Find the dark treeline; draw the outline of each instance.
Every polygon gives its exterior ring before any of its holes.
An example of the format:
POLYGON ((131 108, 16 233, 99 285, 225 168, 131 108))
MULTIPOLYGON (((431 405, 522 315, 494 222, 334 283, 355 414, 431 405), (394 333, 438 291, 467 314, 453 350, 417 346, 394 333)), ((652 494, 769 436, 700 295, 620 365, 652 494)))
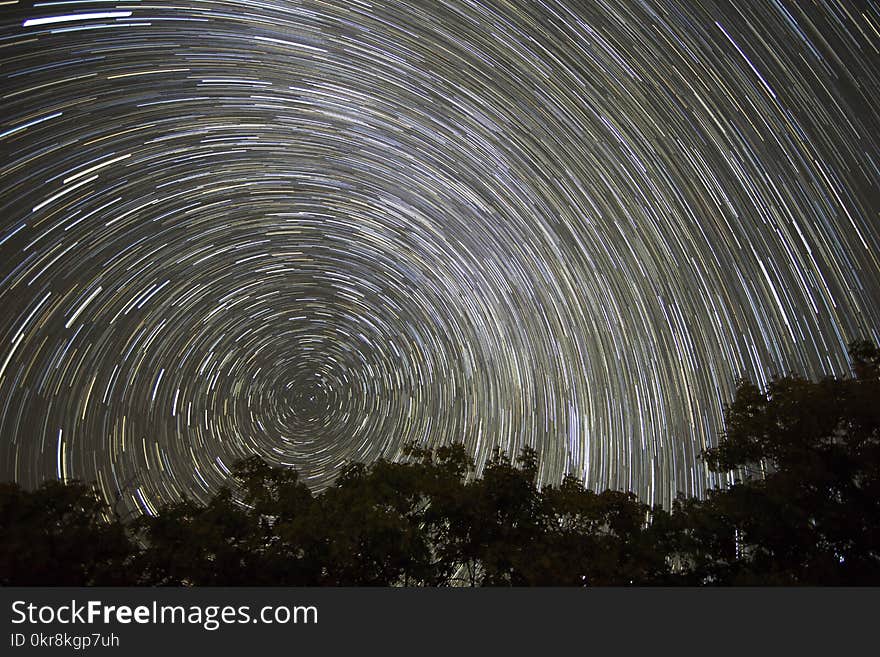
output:
POLYGON ((711 471, 735 474, 735 483, 699 499, 680 497, 671 509, 649 508, 632 494, 618 491, 592 492, 571 476, 556 486, 537 487, 538 453, 526 448, 514 460, 497 451, 476 478, 471 458, 460 443, 431 450, 410 446, 407 462, 353 463, 344 468, 333 485, 316 496, 300 481, 295 470, 271 467, 257 457, 235 465, 236 489, 221 489, 206 505, 184 500, 164 507, 158 515, 125 522, 115 518, 91 487, 50 482, 31 492, 12 484, 0 485, 0 582, 4 585, 389 585, 417 586, 598 585, 880 585, 880 350, 865 342, 851 346, 855 378, 829 378, 814 383, 795 376, 775 379, 765 390, 743 381, 726 412, 726 428, 717 447, 702 454, 711 471))

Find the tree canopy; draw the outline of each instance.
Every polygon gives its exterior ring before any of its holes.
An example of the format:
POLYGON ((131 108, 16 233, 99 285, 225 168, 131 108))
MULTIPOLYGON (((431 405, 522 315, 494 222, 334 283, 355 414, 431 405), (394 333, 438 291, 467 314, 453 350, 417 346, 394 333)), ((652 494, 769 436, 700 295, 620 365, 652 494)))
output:
POLYGON ((732 474, 733 484, 709 492, 704 498, 678 497, 671 509, 651 508, 626 491, 591 492, 570 474, 557 485, 537 485, 539 454, 527 447, 514 457, 496 449, 478 477, 463 443, 432 449, 410 444, 405 461, 346 464, 333 485, 316 495, 300 481, 296 470, 271 466, 256 456, 238 463, 233 470, 234 485, 218 491, 206 504, 181 499, 163 507, 158 514, 122 523, 87 485, 52 481, 31 492, 12 484, 0 484, 0 585, 181 585, 438 586, 769 585, 880 585, 880 350, 864 341, 851 346, 854 377, 827 378, 815 383, 793 375, 772 380, 764 389, 743 380, 725 414, 725 430, 717 445, 701 455, 712 472, 732 474))

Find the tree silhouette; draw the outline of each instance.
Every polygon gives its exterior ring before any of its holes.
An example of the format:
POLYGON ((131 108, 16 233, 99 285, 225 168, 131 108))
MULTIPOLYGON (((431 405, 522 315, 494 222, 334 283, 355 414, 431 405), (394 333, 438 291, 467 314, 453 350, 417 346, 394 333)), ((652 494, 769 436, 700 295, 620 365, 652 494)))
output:
POLYGON ((689 525, 708 517, 714 528, 703 537, 716 556, 715 568, 726 562, 729 572, 723 583, 858 584, 880 581, 880 375, 880 351, 866 342, 853 343, 850 352, 857 378, 826 378, 816 383, 794 376, 775 379, 764 390, 742 381, 726 414, 726 431, 719 445, 703 453, 708 466, 716 472, 734 472, 738 480, 728 489, 713 492, 705 503, 689 503, 689 525))
POLYGON ((178 586, 183 585, 238 585, 257 584, 262 578, 264 541, 254 517, 234 501, 230 489, 222 489, 204 506, 187 500, 163 507, 157 516, 145 516, 134 522, 132 527, 134 535, 146 546, 134 560, 134 568, 143 584, 178 586))
POLYGON ((48 586, 124 585, 133 583, 126 565, 133 548, 122 525, 111 517, 106 506, 92 489, 78 482, 63 484, 58 481, 48 481, 34 491, 25 491, 15 484, 6 483, 0 485, 0 584, 7 586, 37 585, 48 586))
POLYGON ((670 509, 648 507, 627 491, 591 492, 572 474, 556 485, 538 486, 539 454, 526 447, 514 458, 496 448, 478 477, 464 444, 456 443, 432 449, 408 444, 403 462, 349 463, 329 488, 314 495, 291 468, 275 467, 254 456, 234 465, 232 487, 221 489, 205 503, 181 499, 162 506, 158 514, 123 523, 92 489, 80 483, 49 482, 30 492, 12 484, 0 484, 0 585, 146 585, 472 586, 770 585, 880 585, 880 349, 860 341, 851 347, 854 378, 826 378, 815 383, 793 375, 772 380, 764 389, 743 380, 725 413, 725 430, 718 444, 701 454, 712 471, 730 475, 734 483, 699 498, 679 497, 670 509))

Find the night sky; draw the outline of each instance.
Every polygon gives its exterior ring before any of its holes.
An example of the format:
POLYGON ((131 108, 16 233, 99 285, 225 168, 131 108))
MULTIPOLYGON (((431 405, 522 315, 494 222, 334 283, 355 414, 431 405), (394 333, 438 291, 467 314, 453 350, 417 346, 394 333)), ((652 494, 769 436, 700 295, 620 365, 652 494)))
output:
POLYGON ((229 479, 229 466, 250 454, 298 468, 314 488, 328 484, 347 460, 399 459, 408 440, 430 447, 462 439, 482 464, 494 447, 539 449, 543 482, 573 471, 591 487, 632 489, 649 503, 668 503, 678 491, 696 495, 717 484, 696 456, 716 441, 738 376, 764 384, 774 373, 848 374, 846 344, 856 338, 880 339, 880 4, 845 2, 487 1, 403 2, 252 0, 161 2, 70 0, 63 2, 0 2, 0 342, 0 478, 31 486, 47 478, 94 480, 108 497, 147 514, 183 494, 202 500, 229 479))

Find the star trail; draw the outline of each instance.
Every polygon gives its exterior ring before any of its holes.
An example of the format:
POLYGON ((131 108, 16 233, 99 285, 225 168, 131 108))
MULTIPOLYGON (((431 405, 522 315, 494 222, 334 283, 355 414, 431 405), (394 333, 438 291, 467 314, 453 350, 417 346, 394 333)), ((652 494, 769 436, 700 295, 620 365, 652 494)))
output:
POLYGON ((253 454, 297 468, 316 489, 329 483, 348 460, 400 459, 407 441, 433 446, 462 439, 482 464, 493 448, 537 447, 544 482, 573 471, 591 487, 633 490, 649 503, 668 504, 678 491, 697 495, 716 484, 697 455, 716 441, 736 380, 797 372, 811 377, 848 372, 846 344, 857 337, 880 341, 880 170, 880 6, 872 2, 539 1, 323 2, 305 0, 146 2, 71 0, 0 3, 0 188, 0 476, 32 486, 46 478, 95 480, 106 497, 144 514, 181 495, 203 500, 228 480, 231 463, 253 454))

